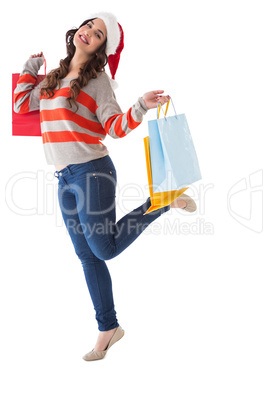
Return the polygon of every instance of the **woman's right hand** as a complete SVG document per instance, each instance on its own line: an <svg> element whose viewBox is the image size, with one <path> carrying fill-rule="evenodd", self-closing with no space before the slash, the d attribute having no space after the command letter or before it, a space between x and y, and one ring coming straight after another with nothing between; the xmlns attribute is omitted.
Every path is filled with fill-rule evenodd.
<svg viewBox="0 0 268 402"><path fill-rule="evenodd" d="M44 58L43 52L36 54L30 56L29 58L35 58L40 57Z"/></svg>

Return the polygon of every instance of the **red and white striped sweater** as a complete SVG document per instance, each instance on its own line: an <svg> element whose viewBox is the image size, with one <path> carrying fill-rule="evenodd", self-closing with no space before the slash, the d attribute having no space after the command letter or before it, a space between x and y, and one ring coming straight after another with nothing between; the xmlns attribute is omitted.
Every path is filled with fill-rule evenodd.
<svg viewBox="0 0 268 402"><path fill-rule="evenodd" d="M40 95L41 83L35 87L37 74L43 62L43 58L32 58L27 61L24 66L14 93L14 111L18 113L25 113L35 110L40 110L41 129L44 148L47 163L57 165L82 163L105 156L109 153L107 147L101 143L108 134L115 139L124 137L141 123L145 114L148 110L141 96L136 103L124 114L116 100L115 95L110 83L110 79L105 72L99 73L97 79L91 79L86 86L82 88L76 100L79 109L74 113L74 105L71 109L66 99L69 95L69 86L72 78L62 79L60 87L54 88L54 96L49 99Z"/></svg>

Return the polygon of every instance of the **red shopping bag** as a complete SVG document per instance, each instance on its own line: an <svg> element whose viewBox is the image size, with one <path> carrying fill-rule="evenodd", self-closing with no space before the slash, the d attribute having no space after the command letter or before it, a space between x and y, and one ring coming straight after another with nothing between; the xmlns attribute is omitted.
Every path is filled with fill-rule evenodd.
<svg viewBox="0 0 268 402"><path fill-rule="evenodd" d="M12 136L41 136L40 115L40 110L33 111L23 114L15 113L14 110L13 96L20 74L12 74ZM45 63L45 75L38 75L35 85L36 86L45 78L46 74L46 61Z"/></svg>

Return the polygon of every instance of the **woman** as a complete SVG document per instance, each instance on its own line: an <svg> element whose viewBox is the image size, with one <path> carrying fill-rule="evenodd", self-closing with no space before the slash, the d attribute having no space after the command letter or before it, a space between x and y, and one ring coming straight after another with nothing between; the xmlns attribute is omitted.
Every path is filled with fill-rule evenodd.
<svg viewBox="0 0 268 402"><path fill-rule="evenodd" d="M45 155L48 163L55 165L56 170L55 175L58 179L58 197L63 219L70 235L76 253L82 264L86 281L94 307L98 324L99 334L95 347L83 357L86 361L102 359L113 344L123 337L124 332L117 320L113 298L111 278L105 261L118 255L138 237L149 224L171 208L183 208L191 212L196 208L194 201L189 196L183 195L168 206L148 214L144 214L151 204L149 198L140 206L116 222L115 204L116 170L107 149L102 143L107 133L114 138L124 137L141 123L147 111L167 102L170 97L161 95L164 91L158 90L145 93L126 113L122 112L116 100L110 79L103 68L108 62L113 80L118 65L120 54L123 48L123 29L111 13L98 13L81 24L79 28L68 31L66 35L67 57L60 61L60 67L51 71L42 83L34 87L39 69L44 61L43 53L32 55L25 64L14 93L14 109L18 114L40 109L41 127Z"/></svg>

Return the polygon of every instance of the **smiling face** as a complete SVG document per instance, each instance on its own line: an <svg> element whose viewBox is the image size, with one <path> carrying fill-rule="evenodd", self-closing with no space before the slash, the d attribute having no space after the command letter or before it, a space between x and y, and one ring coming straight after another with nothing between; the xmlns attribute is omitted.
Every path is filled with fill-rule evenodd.
<svg viewBox="0 0 268 402"><path fill-rule="evenodd" d="M98 49L104 42L107 37L107 32L106 27L102 19L97 18L92 21L90 21L85 25L84 25L78 30L74 36L73 43L77 50L82 51L86 55L91 56L95 54Z"/></svg>

